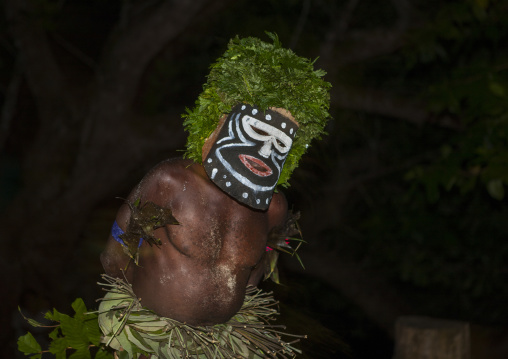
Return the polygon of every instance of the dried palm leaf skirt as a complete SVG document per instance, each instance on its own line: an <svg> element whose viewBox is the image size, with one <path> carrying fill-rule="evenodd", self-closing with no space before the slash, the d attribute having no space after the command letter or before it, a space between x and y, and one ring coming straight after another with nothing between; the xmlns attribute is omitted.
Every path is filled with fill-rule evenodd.
<svg viewBox="0 0 508 359"><path fill-rule="evenodd" d="M278 313L275 308L277 304L271 293L265 293L255 287L248 287L243 305L236 315L226 323L209 326L193 326L168 318L159 316L152 311L142 307L134 293L130 284L123 280L103 275L105 283L101 283L107 292L99 307L99 325L104 335L102 341L108 346L118 351L119 357L137 358L141 355L154 358L201 358L205 359L218 358L291 358L301 351L291 346L303 337L284 333L285 326L269 324ZM287 342L282 339L283 336L292 337L291 341Z"/></svg>

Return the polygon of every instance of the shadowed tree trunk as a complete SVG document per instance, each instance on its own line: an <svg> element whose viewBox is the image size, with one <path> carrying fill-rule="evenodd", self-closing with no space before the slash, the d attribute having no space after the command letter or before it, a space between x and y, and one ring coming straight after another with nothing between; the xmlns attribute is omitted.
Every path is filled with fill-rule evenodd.
<svg viewBox="0 0 508 359"><path fill-rule="evenodd" d="M39 293L48 293L54 305L58 305L58 298L64 300L70 277L79 282L79 268L73 268L72 260L80 232L92 208L117 188L123 188L122 183L130 172L141 166L143 159L163 150L181 148L185 139L178 119L175 131L168 120L168 126L158 129L156 135L145 139L128 126L133 117L132 104L142 78L149 64L168 42L178 37L200 15L210 16L227 1L213 2L207 0L179 1L165 1L146 9L131 18L129 12L124 12L125 17L111 34L94 76L90 81L91 93L90 98L83 98L74 93L68 77L57 62L47 35L33 8L34 3L28 0L7 0L4 4L6 17L11 36L15 43L24 76L36 104L40 123L34 140L27 152L22 171L23 187L0 220L2 230L3 246L0 256L3 294L1 308L2 328L8 328L10 319L17 305L21 291L27 284ZM8 344L12 334L2 333L0 346L8 358L13 354Z"/></svg>

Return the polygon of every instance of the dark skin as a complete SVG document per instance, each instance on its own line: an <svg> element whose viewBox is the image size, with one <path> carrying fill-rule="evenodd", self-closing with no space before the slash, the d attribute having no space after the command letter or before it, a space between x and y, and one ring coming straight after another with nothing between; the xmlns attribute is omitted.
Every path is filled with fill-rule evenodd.
<svg viewBox="0 0 508 359"><path fill-rule="evenodd" d="M283 224L287 215L287 202L282 194L274 193L270 206L266 211L254 210L236 201L211 182L201 165L188 160L176 159L162 162L149 172L136 188L132 191L127 200L132 203L138 199L143 203L150 201L160 206L171 210L180 225L167 225L154 231L154 235L163 243L159 246L150 246L145 240L139 250L139 266L135 265L125 253L121 245L110 235L106 248L101 255L101 262L108 275L123 278L122 270L126 268L125 275L142 304L162 316L168 317L193 325L212 325L225 322L235 315L242 305L247 285L257 285L263 273L261 262L270 230ZM130 207L125 203L120 209L115 220L125 232L131 215Z"/></svg>

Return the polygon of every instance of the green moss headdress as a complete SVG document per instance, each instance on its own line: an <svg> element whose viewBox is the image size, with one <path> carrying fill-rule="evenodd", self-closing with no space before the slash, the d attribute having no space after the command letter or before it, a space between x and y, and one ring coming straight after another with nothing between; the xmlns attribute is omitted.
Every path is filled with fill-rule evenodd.
<svg viewBox="0 0 508 359"><path fill-rule="evenodd" d="M255 105L264 110L270 107L279 107L289 110L300 126L291 150L287 158L278 182L279 185L287 186L289 177L297 166L300 158L305 152L312 139L320 137L329 118L329 90L332 85L321 78L326 74L323 70L314 70L313 61L296 55L293 51L282 47L276 35L268 33L274 44L266 43L257 38L251 37L241 39L237 37L231 40L225 53L211 66L211 70L202 92L198 98L193 109L187 109L187 113L183 115L185 130L189 132L185 157L200 163L202 162L202 147L207 137L215 130L222 115L229 113L236 104L241 103Z"/></svg>

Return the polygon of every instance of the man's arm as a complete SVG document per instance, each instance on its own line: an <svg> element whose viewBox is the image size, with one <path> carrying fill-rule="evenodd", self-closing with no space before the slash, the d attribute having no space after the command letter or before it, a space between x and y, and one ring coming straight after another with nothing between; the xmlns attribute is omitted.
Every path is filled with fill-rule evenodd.
<svg viewBox="0 0 508 359"><path fill-rule="evenodd" d="M286 221L288 208L287 201L284 195L280 191L279 193L274 194L268 210L268 226L269 230L268 235L277 228L282 228ZM248 285L257 286L261 280L266 274L268 264L267 262L269 259L265 251L260 259L254 268L253 268L248 281Z"/></svg>
<svg viewBox="0 0 508 359"><path fill-rule="evenodd" d="M256 286L256 288L264 275L265 271L265 259L266 255L264 253L260 260L252 270L247 285Z"/></svg>
<svg viewBox="0 0 508 359"><path fill-rule="evenodd" d="M287 201L283 193L279 191L280 192L274 193L268 210L269 230L270 231L275 228L281 227L285 224L287 217L288 210L288 206Z"/></svg>
<svg viewBox="0 0 508 359"><path fill-rule="evenodd" d="M131 270L129 270L129 263L131 259L125 252L122 244L115 239L110 232L104 251L101 253L100 258L102 265L106 273L111 276L124 279L124 274L130 282L131 279ZM127 204L123 204L118 211L116 218L116 223L122 231L125 231L128 225L130 214L130 209Z"/></svg>
<svg viewBox="0 0 508 359"><path fill-rule="evenodd" d="M100 259L106 274L115 277L124 278L124 274L129 282L132 278L133 265L131 257L127 254L123 244L119 240L118 234L127 231L132 213L131 206L138 200L143 204L150 201L160 206L164 206L171 195L167 181L168 168L172 166L169 161L161 163L147 173L140 183L131 191L126 201L120 208L116 217L116 221L117 229L113 228L108 238L105 249L101 254Z"/></svg>

